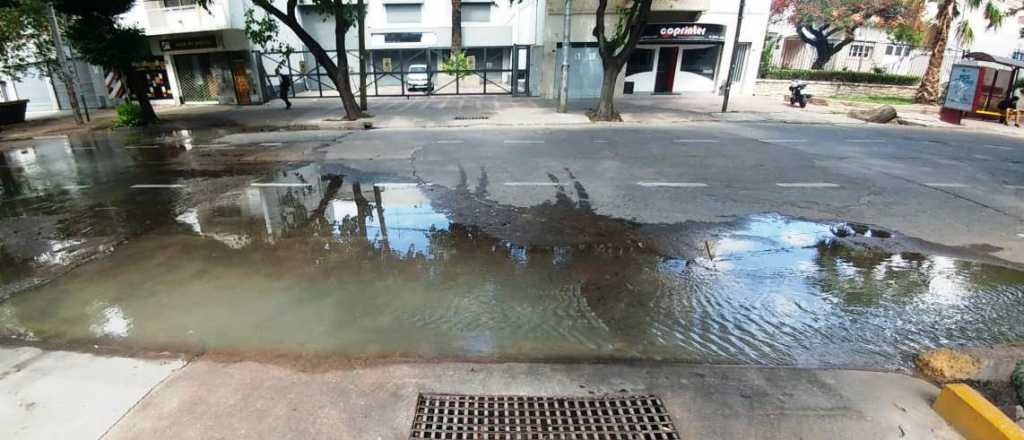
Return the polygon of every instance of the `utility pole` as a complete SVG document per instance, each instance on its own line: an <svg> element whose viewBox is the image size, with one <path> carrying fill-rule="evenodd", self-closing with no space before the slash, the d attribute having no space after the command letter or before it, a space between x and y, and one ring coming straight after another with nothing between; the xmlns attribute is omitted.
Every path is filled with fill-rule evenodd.
<svg viewBox="0 0 1024 440"><path fill-rule="evenodd" d="M559 99L558 112L563 113L567 112L568 89L569 81L569 58L571 25L571 0L565 0L564 8L563 27L562 56L561 75Z"/></svg>
<svg viewBox="0 0 1024 440"><path fill-rule="evenodd" d="M736 68L739 43L745 6L745 0L740 0L735 33L734 44L732 48L731 62L725 85L724 84L723 96L722 113L727 112L731 90L733 76Z"/></svg>
<svg viewBox="0 0 1024 440"><path fill-rule="evenodd" d="M358 0L357 4L358 14L358 37L359 67L360 74L359 77L359 86L360 96L359 105L361 110L365 112L367 109L366 59L365 36L365 19L366 13L364 0Z"/></svg>
<svg viewBox="0 0 1024 440"><path fill-rule="evenodd" d="M85 123L81 111L76 81L77 74L69 63L64 48L65 48L59 28L54 8L51 3L47 8L48 16L48 22L51 32L51 36L58 65L59 77L65 85L69 103L71 107L77 123L81 125Z"/></svg>

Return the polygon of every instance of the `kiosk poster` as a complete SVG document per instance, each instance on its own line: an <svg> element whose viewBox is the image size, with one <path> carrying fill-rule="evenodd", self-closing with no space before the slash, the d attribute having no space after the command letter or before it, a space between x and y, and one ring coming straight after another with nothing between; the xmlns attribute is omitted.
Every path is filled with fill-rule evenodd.
<svg viewBox="0 0 1024 440"><path fill-rule="evenodd" d="M944 107L947 108L969 112L974 110L973 106L979 78L980 69L976 66L955 65L952 69L947 91Z"/></svg>

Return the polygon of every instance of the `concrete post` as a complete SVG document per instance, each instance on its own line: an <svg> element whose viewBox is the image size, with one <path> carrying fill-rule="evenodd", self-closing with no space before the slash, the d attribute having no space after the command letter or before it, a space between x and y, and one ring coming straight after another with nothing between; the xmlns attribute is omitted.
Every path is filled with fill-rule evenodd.
<svg viewBox="0 0 1024 440"><path fill-rule="evenodd" d="M726 78L723 93L722 113L727 112L731 89L733 76L736 68L737 61L737 57L745 5L745 0L740 0L737 18L737 22L732 50L731 61L729 71Z"/></svg>
<svg viewBox="0 0 1024 440"><path fill-rule="evenodd" d="M567 113L567 108L569 77L569 58L571 26L571 0L565 0L563 23L563 34L562 55L561 76L558 112L563 113Z"/></svg>

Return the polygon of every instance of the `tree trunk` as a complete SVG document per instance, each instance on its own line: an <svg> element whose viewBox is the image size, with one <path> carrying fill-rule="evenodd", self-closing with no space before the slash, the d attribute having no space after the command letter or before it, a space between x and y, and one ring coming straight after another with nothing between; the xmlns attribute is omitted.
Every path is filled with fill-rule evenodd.
<svg viewBox="0 0 1024 440"><path fill-rule="evenodd" d="M159 121L147 94L144 76L131 66L128 66L120 69L126 80L129 91L140 107L142 114L143 121L147 125L155 123Z"/></svg>
<svg viewBox="0 0 1024 440"><path fill-rule="evenodd" d="M937 12L931 43L931 53L926 71L915 95L914 102L918 104L936 104L940 96L940 77L950 30L952 23L953 7L956 0L943 0Z"/></svg>
<svg viewBox="0 0 1024 440"><path fill-rule="evenodd" d="M614 103L615 89L618 77L623 65L610 60L603 63L603 76L601 88L601 92L597 107L591 115L591 119L597 121L620 121L621 119L615 108Z"/></svg>
<svg viewBox="0 0 1024 440"><path fill-rule="evenodd" d="M462 21L461 10L462 0L451 0L452 11L451 16L452 29L451 34L451 56L454 57L458 53L462 51Z"/></svg>
<svg viewBox="0 0 1024 440"><path fill-rule="evenodd" d="M260 7L286 25L300 39L317 61L325 70L338 91L346 111L346 119L356 119L363 114L358 110L358 106L352 107L350 103L355 102L348 77L347 60L344 56L339 57L339 61L345 63L345 77L339 77L338 65L330 58L326 50L303 28L294 16L294 6L298 3L294 0L289 0L290 13L286 13L277 8L268 0L253 0L254 4ZM344 31L340 35L341 44L337 46L340 50L344 50ZM336 26L337 35L337 21L341 14L335 14ZM339 83L344 79L344 84Z"/></svg>
<svg viewBox="0 0 1024 440"><path fill-rule="evenodd" d="M343 15L342 11L338 10L335 15L335 32L338 66L335 73L336 77L335 84L342 100L347 120L357 120L363 116L361 109L353 94L352 89L348 60L345 41L345 34L352 24L342 19Z"/></svg>

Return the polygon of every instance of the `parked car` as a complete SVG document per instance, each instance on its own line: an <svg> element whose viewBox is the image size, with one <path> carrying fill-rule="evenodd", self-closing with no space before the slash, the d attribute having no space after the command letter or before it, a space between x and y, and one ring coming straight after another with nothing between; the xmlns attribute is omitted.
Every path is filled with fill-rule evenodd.
<svg viewBox="0 0 1024 440"><path fill-rule="evenodd" d="M408 72L406 75L406 88L410 91L418 91L431 92L433 89L433 84L426 64L413 64L409 66Z"/></svg>

